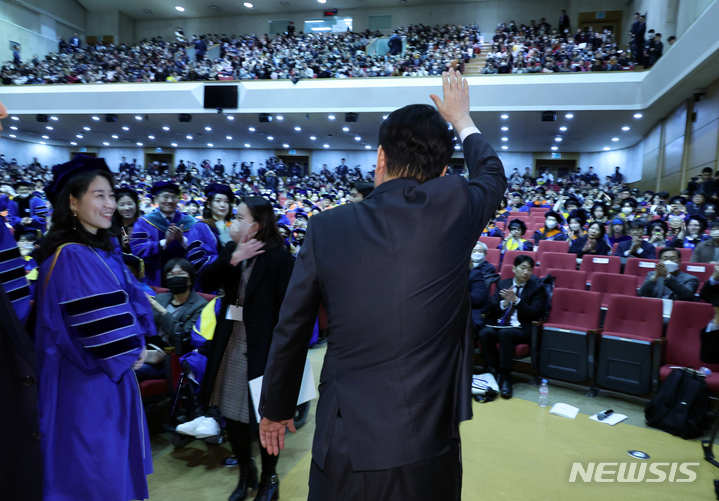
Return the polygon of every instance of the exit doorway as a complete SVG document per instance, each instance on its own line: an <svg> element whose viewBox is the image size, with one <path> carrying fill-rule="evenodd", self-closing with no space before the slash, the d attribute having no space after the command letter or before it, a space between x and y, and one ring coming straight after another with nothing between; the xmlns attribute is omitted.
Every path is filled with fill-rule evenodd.
<svg viewBox="0 0 719 501"><path fill-rule="evenodd" d="M173 176L175 171L174 160L174 153L145 153L145 172L149 171L150 167L156 160L159 164L159 174L166 172ZM162 170L165 168L163 164L167 164L166 170Z"/></svg>
<svg viewBox="0 0 719 501"><path fill-rule="evenodd" d="M560 178L564 178L576 170L576 160L539 159L535 160L535 167L534 176L537 177L543 172L548 169L550 173L554 176L555 181Z"/></svg>
<svg viewBox="0 0 719 501"><path fill-rule="evenodd" d="M277 158L281 160L287 166L288 172L295 163L299 164L302 170L302 176L306 176L309 175L310 156L292 155L278 155Z"/></svg>

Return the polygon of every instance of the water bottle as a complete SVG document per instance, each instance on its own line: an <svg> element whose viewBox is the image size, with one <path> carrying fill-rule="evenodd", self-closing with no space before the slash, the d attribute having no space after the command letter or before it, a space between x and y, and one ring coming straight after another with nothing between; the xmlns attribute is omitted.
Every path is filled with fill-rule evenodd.
<svg viewBox="0 0 719 501"><path fill-rule="evenodd" d="M548 402L548 383L547 379L542 379L540 388L539 389L539 397L538 402L540 407L546 407Z"/></svg>
<svg viewBox="0 0 719 501"><path fill-rule="evenodd" d="M708 377L708 376L712 374L712 372L709 368L703 367L702 366L699 370L699 372L703 374Z"/></svg>

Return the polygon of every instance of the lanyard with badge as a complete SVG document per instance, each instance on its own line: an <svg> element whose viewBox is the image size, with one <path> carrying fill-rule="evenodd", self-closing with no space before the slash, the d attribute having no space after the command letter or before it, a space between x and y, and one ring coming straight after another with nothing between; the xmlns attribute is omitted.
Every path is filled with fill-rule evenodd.
<svg viewBox="0 0 719 501"><path fill-rule="evenodd" d="M229 305L227 310L226 317L227 320L238 321L243 321L243 306L240 305L240 292L239 290L237 296L236 305ZM243 261L241 265L241 269L240 290L243 286L244 274L246 270L247 265L247 261Z"/></svg>

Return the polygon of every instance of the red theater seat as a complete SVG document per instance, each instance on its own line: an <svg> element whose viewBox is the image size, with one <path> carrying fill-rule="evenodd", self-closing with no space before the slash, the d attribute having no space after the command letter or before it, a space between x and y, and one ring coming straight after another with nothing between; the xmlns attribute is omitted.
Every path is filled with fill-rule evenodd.
<svg viewBox="0 0 719 501"><path fill-rule="evenodd" d="M587 283L592 284L593 276L596 272L618 274L621 272L621 258L618 256L606 256L584 255L579 270L588 272Z"/></svg>
<svg viewBox="0 0 719 501"><path fill-rule="evenodd" d="M537 260L541 263L543 255L548 252L559 253L568 253L570 245L570 241L551 241L543 240L539 242L537 252Z"/></svg>
<svg viewBox="0 0 719 501"><path fill-rule="evenodd" d="M576 260L576 254L564 253L545 252L542 258L540 265L539 276L543 277L547 275L547 270L551 268L555 268L575 271L577 269Z"/></svg>
<svg viewBox="0 0 719 501"><path fill-rule="evenodd" d="M554 288L573 289L582 291L586 291L587 272L582 271L570 270L554 268L547 269L547 274L551 274L555 279Z"/></svg>
<svg viewBox="0 0 719 501"><path fill-rule="evenodd" d="M618 295L637 296L638 277L634 275L627 275L608 273L600 273L598 272L593 274L593 280L589 290L601 293L602 297L601 301L601 305L604 309L608 307L611 296L616 294Z"/></svg>

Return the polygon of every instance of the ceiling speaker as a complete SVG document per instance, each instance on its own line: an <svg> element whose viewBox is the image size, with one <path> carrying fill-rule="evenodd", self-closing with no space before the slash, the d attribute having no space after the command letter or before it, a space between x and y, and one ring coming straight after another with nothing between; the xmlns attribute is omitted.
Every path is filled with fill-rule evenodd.
<svg viewBox="0 0 719 501"><path fill-rule="evenodd" d="M188 123L186 122L191 122L192 118L193 117L189 114L180 114L179 117L179 122Z"/></svg>
<svg viewBox="0 0 719 501"><path fill-rule="evenodd" d="M106 114L105 117L105 121L108 122L113 123L118 121L118 119L117 115L111 114Z"/></svg>
<svg viewBox="0 0 719 501"><path fill-rule="evenodd" d="M44 123L48 122L48 115L44 114L39 114L35 117L38 122L42 122Z"/></svg>
<svg viewBox="0 0 719 501"><path fill-rule="evenodd" d="M348 122L357 122L358 120L358 114L356 113L346 113L345 116L345 121Z"/></svg>

